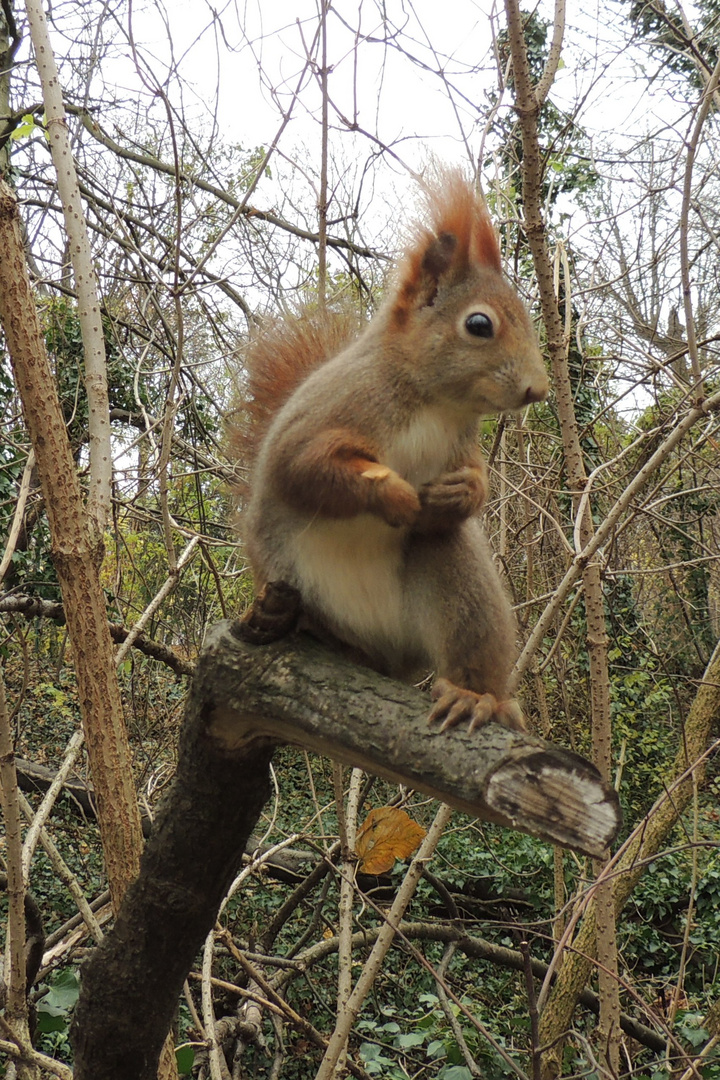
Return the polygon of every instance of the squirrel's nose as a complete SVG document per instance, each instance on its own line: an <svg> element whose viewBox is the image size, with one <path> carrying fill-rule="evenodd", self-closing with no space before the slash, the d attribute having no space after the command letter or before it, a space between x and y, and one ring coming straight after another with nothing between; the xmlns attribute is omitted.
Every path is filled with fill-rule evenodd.
<svg viewBox="0 0 720 1080"><path fill-rule="evenodd" d="M546 378L543 382L539 380L527 386L525 393L525 403L529 404L536 402L542 401L548 396L549 386Z"/></svg>

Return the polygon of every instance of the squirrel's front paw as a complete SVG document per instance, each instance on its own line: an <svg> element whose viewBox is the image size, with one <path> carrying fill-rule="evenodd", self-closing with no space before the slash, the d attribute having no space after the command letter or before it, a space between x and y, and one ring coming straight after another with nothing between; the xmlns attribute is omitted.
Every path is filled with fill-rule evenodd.
<svg viewBox="0 0 720 1080"><path fill-rule="evenodd" d="M421 508L420 498L415 488L387 466L374 463L363 471L362 476L372 481L373 485L372 492L371 509L393 527L411 526L417 518Z"/></svg>
<svg viewBox="0 0 720 1080"><path fill-rule="evenodd" d="M422 508L415 527L422 529L438 529L449 528L478 512L485 502L487 495L487 484L484 472L478 468L467 466L451 472L449 472L421 486L419 493Z"/></svg>
<svg viewBox="0 0 720 1080"><path fill-rule="evenodd" d="M436 702L428 718L428 723L442 721L441 730L445 730L464 721L468 722L470 731L490 721L495 721L513 730L522 731L527 730L520 706L516 699L500 700L490 693L481 694L459 687L443 678L438 678L433 685L431 696Z"/></svg>

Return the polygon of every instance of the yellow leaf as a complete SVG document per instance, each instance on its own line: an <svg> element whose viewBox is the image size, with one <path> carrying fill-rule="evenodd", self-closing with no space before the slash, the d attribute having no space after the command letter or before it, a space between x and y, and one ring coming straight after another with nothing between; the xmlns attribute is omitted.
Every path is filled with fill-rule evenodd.
<svg viewBox="0 0 720 1080"><path fill-rule="evenodd" d="M411 819L404 810L391 807L382 807L371 811L358 831L356 847L360 871L368 874L377 875L384 873L391 869L396 859L406 858L417 849L425 835L425 830Z"/></svg>

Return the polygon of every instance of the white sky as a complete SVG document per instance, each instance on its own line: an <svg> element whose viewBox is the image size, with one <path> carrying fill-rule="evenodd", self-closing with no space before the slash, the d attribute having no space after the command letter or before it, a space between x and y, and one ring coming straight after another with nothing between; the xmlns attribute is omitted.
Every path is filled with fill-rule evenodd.
<svg viewBox="0 0 720 1080"><path fill-rule="evenodd" d="M482 109L485 93L498 85L491 50L493 35L505 22L493 5L464 0L417 0L413 5L391 0L386 6L394 25L403 31L397 43L430 67L446 66L449 78L469 100L456 96L457 116L439 79L413 64L398 50L371 39L385 37L378 3L337 0L328 21L328 56L331 66L330 95L344 116L391 144L400 138L431 143L438 152L462 155L460 124L467 134L477 122L477 106ZM240 6L232 1L221 5L214 21L210 9L194 0L172 0L163 18L150 4L133 19L137 42L157 59L156 74L168 61L166 22L172 36L174 61L206 104L219 92L219 119L223 131L246 146L268 141L269 124L280 116L270 88L276 89L283 109L289 104L317 28L317 0L249 0ZM567 108L584 99L582 124L596 136L643 135L647 127L668 121L672 102L665 90L637 80L640 53L626 46L625 10L592 0L580 12L570 7L562 64L551 96ZM307 110L319 106L319 92L310 90L308 78L287 134L307 137ZM361 48L354 52L356 26L364 38ZM406 144L404 148L415 166L415 151ZM551 7L541 4L541 12L551 19Z"/></svg>
<svg viewBox="0 0 720 1080"><path fill-rule="evenodd" d="M450 162L478 158L491 93L498 89L492 46L494 36L504 25L504 12L488 0L414 0L335 0L328 22L329 89L331 100L331 178L355 193L361 170L379 142L390 147L397 159L384 155L363 198L368 243L382 243L383 227L407 215L418 190L401 164L420 171L431 154ZM139 99L156 115L164 115L149 79L144 86L137 69L160 81L177 110L193 117L201 141L217 126L218 135L226 144L241 144L246 151L271 143L303 71L318 23L318 0L223 0L215 9L208 0L165 0L165 9L153 0L140 0L131 13L138 66L123 36L129 31L126 6L118 3L123 28L100 73L105 85L98 99ZM627 5L609 0L583 0L582 9L571 4L560 68L551 96L559 106L573 112L581 102L578 121L589 135L601 169L626 186L629 207L635 198L630 166L618 166L613 158L651 131L659 147L666 141L680 152L690 118L680 95L676 101L664 78L654 84L638 75L647 58L628 44ZM274 181L263 180L252 202L267 209L289 193L294 207L306 208L306 224L314 228L312 195L320 161L319 87L308 71L273 165ZM60 0L55 33L59 34L63 16L82 14L86 30L106 7L91 2L83 9ZM575 210L563 225L569 243L579 246L588 219ZM110 111L103 116L120 142L136 133L112 129L114 118ZM338 114L363 128L367 135L350 134ZM433 70L445 69L453 98ZM632 213L620 225L631 236ZM551 6L544 0L540 12L551 19ZM293 161L293 170L283 164L283 154ZM68 44L60 41L57 51L62 56ZM355 27L363 39L356 50ZM381 23L384 10L390 25Z"/></svg>

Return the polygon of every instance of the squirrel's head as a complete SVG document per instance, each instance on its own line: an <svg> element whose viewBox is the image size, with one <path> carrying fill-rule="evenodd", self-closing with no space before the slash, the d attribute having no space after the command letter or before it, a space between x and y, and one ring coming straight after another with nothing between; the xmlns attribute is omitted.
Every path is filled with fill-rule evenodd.
<svg viewBox="0 0 720 1080"><path fill-rule="evenodd" d="M445 171L427 192L428 222L419 229L401 264L397 284L389 303L388 333L396 345L401 341L409 376L416 365L422 384L439 398L450 398L478 413L517 410L533 402L544 400L549 390L547 375L528 314L517 294L503 276L498 239L483 200L460 171Z"/></svg>

